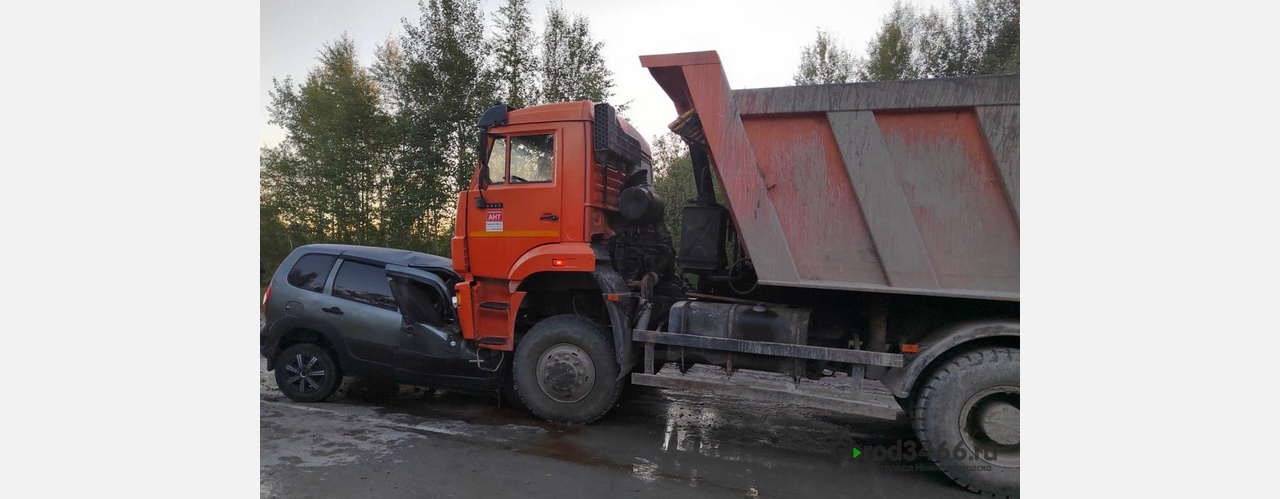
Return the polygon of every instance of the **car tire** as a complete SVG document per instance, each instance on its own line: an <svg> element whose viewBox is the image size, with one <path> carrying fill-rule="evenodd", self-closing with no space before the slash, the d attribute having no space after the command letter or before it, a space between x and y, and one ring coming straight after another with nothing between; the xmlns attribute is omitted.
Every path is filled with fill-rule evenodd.
<svg viewBox="0 0 1280 499"><path fill-rule="evenodd" d="M515 388L520 399L531 412L548 421L564 424L585 424L597 420L611 409L617 401L623 385L618 379L620 367L615 360L613 349L603 329L585 317L569 314L547 318L530 329L517 346L514 365Z"/></svg>
<svg viewBox="0 0 1280 499"><path fill-rule="evenodd" d="M275 375L278 387L292 401L308 403L323 401L332 395L341 384L342 374L333 356L327 349L313 343L299 343L284 349L277 358L275 366Z"/></svg>
<svg viewBox="0 0 1280 499"><path fill-rule="evenodd" d="M1019 391L1019 349L1015 347L983 347L962 352L948 359L934 369L926 379L914 401L913 425L922 448L928 452L931 460L952 480L974 492L1001 497L1015 497L1019 495L1019 436L1018 421Z"/></svg>
<svg viewBox="0 0 1280 499"><path fill-rule="evenodd" d="M502 403L512 408L522 412L529 412L528 408L520 397L515 386L514 373L514 368L510 366L503 369L503 374L501 381L500 395Z"/></svg>

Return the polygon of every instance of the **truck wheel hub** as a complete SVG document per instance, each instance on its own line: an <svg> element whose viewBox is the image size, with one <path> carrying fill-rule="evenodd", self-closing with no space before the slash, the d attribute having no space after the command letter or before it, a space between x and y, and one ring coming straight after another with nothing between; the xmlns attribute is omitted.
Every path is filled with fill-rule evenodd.
<svg viewBox="0 0 1280 499"><path fill-rule="evenodd" d="M994 386L976 393L965 404L960 414L961 435L969 449L973 449L977 458L995 465L1007 467L1018 467L1020 460L1020 403L1019 386Z"/></svg>
<svg viewBox="0 0 1280 499"><path fill-rule="evenodd" d="M594 365L589 355L578 346L566 343L560 343L547 348L539 358L536 375L540 389L551 399L564 403L574 403L584 398L593 388L595 380L595 372Z"/></svg>

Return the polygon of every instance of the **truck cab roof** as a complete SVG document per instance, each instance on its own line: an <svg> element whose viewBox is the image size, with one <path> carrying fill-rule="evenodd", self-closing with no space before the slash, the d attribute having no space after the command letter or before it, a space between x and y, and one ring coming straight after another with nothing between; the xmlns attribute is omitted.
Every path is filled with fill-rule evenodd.
<svg viewBox="0 0 1280 499"><path fill-rule="evenodd" d="M548 104L511 110L508 114L508 125L573 121L593 121L595 114L594 109L595 103L588 100ZM651 151L647 140L625 119L619 117L622 128L630 135L638 139L645 156L651 157Z"/></svg>

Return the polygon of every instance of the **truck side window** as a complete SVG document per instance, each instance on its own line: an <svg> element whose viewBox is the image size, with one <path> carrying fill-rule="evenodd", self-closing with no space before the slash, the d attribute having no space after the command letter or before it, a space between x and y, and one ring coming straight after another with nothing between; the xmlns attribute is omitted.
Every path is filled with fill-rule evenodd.
<svg viewBox="0 0 1280 499"><path fill-rule="evenodd" d="M496 137L493 142L490 154L489 163L489 184L503 184L506 171L507 156L506 141L506 137Z"/></svg>
<svg viewBox="0 0 1280 499"><path fill-rule="evenodd" d="M383 268L354 261L344 261L340 267L333 286L333 296L392 310L399 310L392 294L389 281Z"/></svg>
<svg viewBox="0 0 1280 499"><path fill-rule="evenodd" d="M531 135L511 137L510 168L511 183L544 182L550 182L553 177L554 165L553 161L554 145L554 134Z"/></svg>
<svg viewBox="0 0 1280 499"><path fill-rule="evenodd" d="M324 286L330 272L336 260L336 256L320 254L307 254L298 259L287 275L287 282L297 288L318 293L323 291Z"/></svg>

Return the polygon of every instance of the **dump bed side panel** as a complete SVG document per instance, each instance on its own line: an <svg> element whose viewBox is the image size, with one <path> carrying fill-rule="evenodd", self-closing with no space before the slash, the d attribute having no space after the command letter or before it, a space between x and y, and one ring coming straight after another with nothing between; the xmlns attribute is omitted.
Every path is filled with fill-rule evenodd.
<svg viewBox="0 0 1280 499"><path fill-rule="evenodd" d="M693 109L697 112L734 220L763 284L1013 300L1018 300L1019 261L1018 158L1018 75L775 88L731 91L715 52L641 57L642 62L671 97L678 113Z"/></svg>

